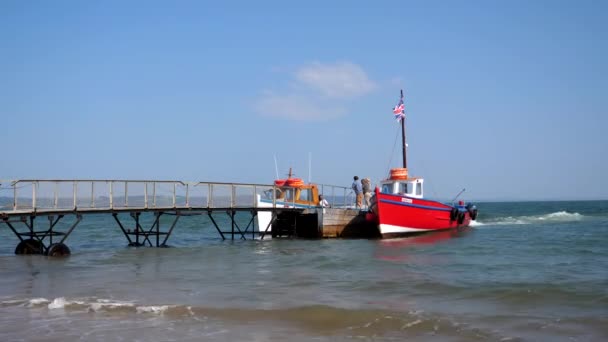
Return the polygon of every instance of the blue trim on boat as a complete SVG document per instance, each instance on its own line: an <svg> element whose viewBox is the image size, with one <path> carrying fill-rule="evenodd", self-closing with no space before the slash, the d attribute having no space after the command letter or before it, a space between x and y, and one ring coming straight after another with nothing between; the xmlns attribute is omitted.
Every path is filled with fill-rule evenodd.
<svg viewBox="0 0 608 342"><path fill-rule="evenodd" d="M406 206L419 208L424 209L436 210L441 211L450 211L453 209L451 208L440 208L429 206L422 205L410 203L400 202L402 201L396 201L384 199L380 199L380 202L388 203L390 204Z"/></svg>
<svg viewBox="0 0 608 342"><path fill-rule="evenodd" d="M290 202L278 201L276 201L276 206L283 206L286 204L290 206L294 206L297 208L317 208L318 206L311 205L307 205ZM261 202L268 203L272 204L273 202L272 200L262 199L260 199Z"/></svg>

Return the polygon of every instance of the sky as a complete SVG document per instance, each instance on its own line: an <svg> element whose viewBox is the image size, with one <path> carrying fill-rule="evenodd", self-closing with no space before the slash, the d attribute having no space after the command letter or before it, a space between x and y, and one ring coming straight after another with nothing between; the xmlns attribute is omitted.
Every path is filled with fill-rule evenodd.
<svg viewBox="0 0 608 342"><path fill-rule="evenodd" d="M350 186L353 176L370 177L375 184L386 176L390 168L401 166L400 127L391 113L404 89L409 175L424 177L426 197L451 198L465 187L465 200L541 200L608 199L608 3L601 1L390 1L26 1L0 0L0 145L0 179L137 179L269 183L292 167L297 176L317 183Z"/></svg>

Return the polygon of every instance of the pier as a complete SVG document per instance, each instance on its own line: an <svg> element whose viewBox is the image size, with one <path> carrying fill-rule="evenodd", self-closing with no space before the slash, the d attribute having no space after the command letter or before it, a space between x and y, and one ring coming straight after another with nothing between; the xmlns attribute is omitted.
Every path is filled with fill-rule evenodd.
<svg viewBox="0 0 608 342"><path fill-rule="evenodd" d="M180 218L186 216L207 215L222 239L263 239L270 234L274 238L299 238L375 237L376 229L365 220L365 211L350 208L347 187L319 185L333 208L304 208L277 204L276 186L272 184L262 184L141 180L29 180L1 181L0 196L0 222L14 233L18 240L14 254L42 254L50 256L60 256L72 254L65 241L86 215L97 214L111 215L130 246L165 247ZM266 227L259 227L256 219L259 212L269 212L272 218ZM76 219L67 229L60 231L55 226L67 216L72 216ZM218 224L218 215L227 215L229 227ZM258 199L264 196L272 201L272 206L261 206ZM172 216L171 224L161 227L161 216ZM151 221L151 225L145 226L143 221ZM48 222L40 219L46 217Z"/></svg>

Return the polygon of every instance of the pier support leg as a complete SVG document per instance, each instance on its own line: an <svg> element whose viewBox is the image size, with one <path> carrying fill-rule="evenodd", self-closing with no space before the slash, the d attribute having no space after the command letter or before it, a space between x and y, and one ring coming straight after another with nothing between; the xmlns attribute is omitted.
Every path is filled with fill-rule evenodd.
<svg viewBox="0 0 608 342"><path fill-rule="evenodd" d="M76 220L66 232L59 232L54 230L59 221L65 216L63 215L56 216L48 215L49 227L47 230L35 231L35 214L28 217L21 217L19 221L10 221L7 217L3 218L3 222L10 228L20 241L15 249L15 254L19 255L28 254L44 254L48 256L65 256L71 254L70 250L64 242L72 232L82 219L82 215L76 215ZM11 223L15 222L21 223L28 228L26 232L21 232ZM53 239L54 236L63 236L59 243L54 243ZM44 241L48 237L49 245L47 246Z"/></svg>
<svg viewBox="0 0 608 342"><path fill-rule="evenodd" d="M123 233L129 242L128 246L133 247L139 247L146 246L146 242L149 247L166 247L166 243L173 230L175 227L181 213L176 212L176 217L167 233L160 230L160 218L165 212L154 212L154 220L150 228L144 229L141 223L140 216L141 218L141 212L135 212L130 215L135 221L135 228L133 231L125 229L116 212L112 214L115 220L118 224ZM152 243L151 236L155 235L156 237L155 243ZM160 241L160 235L166 235L162 243ZM135 235L135 241L130 236ZM140 236L142 237L140 243Z"/></svg>
<svg viewBox="0 0 608 342"><path fill-rule="evenodd" d="M65 216L63 215L58 215L56 220L53 215L49 215L48 217L49 223L49 229L41 238L41 240L45 240L44 239L48 234L49 236L49 245L53 245L53 235L59 235L58 234L58 232L54 232L56 233L54 234L53 229L56 224Z"/></svg>
<svg viewBox="0 0 608 342"><path fill-rule="evenodd" d="M271 219L269 223L265 228L264 232L261 234L260 239L261 240L263 240L264 236L267 234L268 230L275 222L278 216L276 212L274 211L272 211L272 214Z"/></svg>
<svg viewBox="0 0 608 342"><path fill-rule="evenodd" d="M243 230L243 235L246 235L249 230L250 226L252 229L252 239L255 239L255 230L253 226L253 223L256 216L256 212L254 211L252 211L250 212L252 216L250 220L245 228L244 232Z"/></svg>
<svg viewBox="0 0 608 342"><path fill-rule="evenodd" d="M71 254L71 252L67 245L63 244L67 238L75 228L82 220L82 215L76 215L76 220L68 230L64 235L63 233L63 238L57 243L51 243L46 250L46 256L56 257L67 256ZM51 227L55 225L59 219L59 217ZM49 221L52 222L52 218L49 218ZM53 236L53 232L51 232L51 237Z"/></svg>
<svg viewBox="0 0 608 342"><path fill-rule="evenodd" d="M180 213L178 211L174 220L161 245L163 247L167 247L166 243L174 228L177 222L180 217ZM158 242L158 235L157 237L157 244ZM157 224L157 230L159 226Z"/></svg>
<svg viewBox="0 0 608 342"><path fill-rule="evenodd" d="M127 232L122 224L118 218L118 214L116 213L112 213L112 215L119 226L121 230L127 239L129 243L128 246L136 246L133 242L129 236L128 232Z"/></svg>
<svg viewBox="0 0 608 342"><path fill-rule="evenodd" d="M20 242L24 241L19 232L15 229L11 223L8 218L3 218L3 222L10 228L20 241Z"/></svg>
<svg viewBox="0 0 608 342"><path fill-rule="evenodd" d="M151 227L148 231L144 230L140 223L139 219L141 213L137 212L131 215L135 219L136 229L135 227L136 243L140 246L144 246L147 242L151 248L153 245L149 238L149 235L153 235L153 229L159 225L159 219L163 212L158 212L154 214L155 219ZM144 239L140 245L139 241L139 235L142 234ZM157 248L158 246L158 234L157 236Z"/></svg>
<svg viewBox="0 0 608 342"><path fill-rule="evenodd" d="M217 223L213 217L212 215L212 211L209 210L208 213L208 215L210 219L214 225L216 229L221 236L224 241L225 239L225 237L223 233L219 227Z"/></svg>
<svg viewBox="0 0 608 342"><path fill-rule="evenodd" d="M140 244L139 239L140 226L139 221L140 213L138 212L134 212L136 213L131 213L131 218L132 216L135 220L136 225L135 228L135 245L138 246L142 246L146 243L145 242Z"/></svg>
<svg viewBox="0 0 608 342"><path fill-rule="evenodd" d="M231 225L232 229L231 232L232 236L232 240L234 240L235 232L235 227L241 236L241 239L246 240L246 238L244 234L240 229L236 221L235 220L235 216L236 212L233 210L231 210L227 212L228 215L231 219Z"/></svg>

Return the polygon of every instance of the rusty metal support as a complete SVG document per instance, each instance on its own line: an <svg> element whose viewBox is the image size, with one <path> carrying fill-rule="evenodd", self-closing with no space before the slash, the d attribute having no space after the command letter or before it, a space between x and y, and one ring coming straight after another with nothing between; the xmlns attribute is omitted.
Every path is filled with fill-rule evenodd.
<svg viewBox="0 0 608 342"><path fill-rule="evenodd" d="M66 233L65 232L63 237L59 243L64 243L64 242L74 229L80 222L82 219L82 215L78 214L76 216L77 219L76 222L75 221Z"/></svg>
<svg viewBox="0 0 608 342"><path fill-rule="evenodd" d="M41 240L45 240L44 239L49 233L49 246L53 243L52 239L53 235L60 235L63 233L57 233L59 232L53 233L53 231L52 230L57 223L65 216L63 215L58 215L57 219L55 220L54 221L54 216L50 215L48 216L49 222L49 230L42 236Z"/></svg>
<svg viewBox="0 0 608 342"><path fill-rule="evenodd" d="M133 245L133 243L127 232L122 224L118 218L118 214L116 213L112 213L112 215L127 239L129 243L129 245Z"/></svg>
<svg viewBox="0 0 608 342"><path fill-rule="evenodd" d="M252 227L252 239L255 239L255 234L254 223L253 225L254 220L257 215L257 213L255 210L251 210L251 212L250 212L252 216L251 220L248 223L243 233L244 234L246 234L249 230L250 227Z"/></svg>
<svg viewBox="0 0 608 342"><path fill-rule="evenodd" d="M226 239L223 233L220 229L218 225L212 215L212 210L208 210L208 215L214 225L216 229L220 234L223 240L225 240Z"/></svg>
<svg viewBox="0 0 608 342"><path fill-rule="evenodd" d="M156 247L159 247L159 234L161 234L160 229L159 231L160 221L159 223L160 217L163 213L164 212L157 212L153 215L155 215L155 219L152 225L148 231L146 232L137 221L137 228L141 230L144 235L144 240L142 244L143 244L147 241L152 248L153 245L149 239L149 235L151 235L156 234ZM153 233L154 228L156 228L156 233Z"/></svg>
<svg viewBox="0 0 608 342"><path fill-rule="evenodd" d="M246 240L245 234L243 233L238 225L238 224L234 218L236 213L234 210L232 210L227 212L231 219L232 232L231 230L232 236L232 240L234 240L235 230L234 231L235 227L240 235L241 233L241 239Z"/></svg>
<svg viewBox="0 0 608 342"><path fill-rule="evenodd" d="M176 212L176 216L169 230L166 234L165 238L162 243L161 246L166 246L166 243L174 228L180 216L180 211ZM157 237L158 239L158 236Z"/></svg>
<svg viewBox="0 0 608 342"><path fill-rule="evenodd" d="M10 221L8 217L4 217L3 220L3 221L13 232L18 238L20 241L20 242L24 241L20 234L13 226Z"/></svg>

